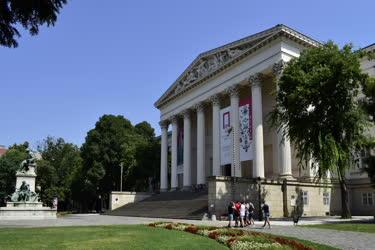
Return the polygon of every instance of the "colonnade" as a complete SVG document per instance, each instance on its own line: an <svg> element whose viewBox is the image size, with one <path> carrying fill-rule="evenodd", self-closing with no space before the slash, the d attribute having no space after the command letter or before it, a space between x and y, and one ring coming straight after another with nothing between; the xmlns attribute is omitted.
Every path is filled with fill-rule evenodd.
<svg viewBox="0 0 375 250"><path fill-rule="evenodd" d="M178 119L182 117L184 137L183 146L183 187L187 189L191 188L193 182L192 177L192 142L191 138L192 122L192 116L196 115L197 138L196 143L197 152L196 165L197 169L196 182L199 186L206 184L206 138L205 134L206 128L205 110L209 104L212 108L212 176L221 176L220 153L220 123L221 95L230 95L230 120L239 122L231 122L232 146L231 176L242 177L242 172L240 158L240 135L239 112L239 89L240 85L234 85L225 90L225 93L217 93L213 95L204 102L200 102L192 106L180 113L160 122L161 130L161 157L160 180L160 187L161 191L168 191L168 125L172 124L171 163L171 170L170 187L172 191L178 188L177 177L177 143L179 126ZM262 95L262 75L259 73L249 77L248 83L251 87L252 106L253 142L254 148L253 157L253 178L265 178L264 159L263 124ZM283 131L279 130L277 135L278 143L278 163L273 163L279 165L279 176L285 178L292 176L290 143L288 139L283 137ZM277 81L280 73L275 75Z"/></svg>

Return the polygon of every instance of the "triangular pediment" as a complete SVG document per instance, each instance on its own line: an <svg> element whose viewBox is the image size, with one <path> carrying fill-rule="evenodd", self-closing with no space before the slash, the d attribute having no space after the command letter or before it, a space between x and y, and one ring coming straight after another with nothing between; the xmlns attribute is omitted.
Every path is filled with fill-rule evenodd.
<svg viewBox="0 0 375 250"><path fill-rule="evenodd" d="M178 78L164 94L159 99L155 104L156 107L159 107L168 101L197 85L198 83L203 81L216 73L226 66L229 65L245 54L252 50L253 51L263 46L267 40L272 40L281 35L284 34L303 41L311 46L318 46L320 43L306 36L283 25L277 25L277 26L239 40L217 48L200 54Z"/></svg>

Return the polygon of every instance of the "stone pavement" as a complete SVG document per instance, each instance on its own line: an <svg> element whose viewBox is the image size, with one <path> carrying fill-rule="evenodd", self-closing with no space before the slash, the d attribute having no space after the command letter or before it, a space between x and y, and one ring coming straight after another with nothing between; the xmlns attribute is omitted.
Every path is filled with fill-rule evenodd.
<svg viewBox="0 0 375 250"><path fill-rule="evenodd" d="M328 245L341 249L375 249L375 234L340 231L324 229L298 227L294 227L290 221L276 220L271 222L273 226L272 229L261 229L262 222L256 222L255 227L248 227L244 230L249 230L268 233L278 235L294 237ZM133 224L146 224L157 221L185 222L186 223L211 225L216 226L224 226L228 223L224 221L209 221L165 219L134 217L112 216L106 216L91 214L78 214L76 215L69 215L53 220L34 220L12 221L0 221L0 228L21 227L40 227L75 226L110 225ZM313 224L340 221L336 218L332 217L330 218L315 218L300 221L300 224ZM363 217L354 219L363 219Z"/></svg>

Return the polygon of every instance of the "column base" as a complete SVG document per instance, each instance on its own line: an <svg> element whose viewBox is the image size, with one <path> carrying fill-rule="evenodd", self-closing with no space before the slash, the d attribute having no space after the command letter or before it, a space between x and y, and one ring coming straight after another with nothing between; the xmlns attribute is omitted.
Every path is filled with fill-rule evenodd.
<svg viewBox="0 0 375 250"><path fill-rule="evenodd" d="M173 189L172 187L169 191L171 192L179 190L177 189L179 188L175 187Z"/></svg>
<svg viewBox="0 0 375 250"><path fill-rule="evenodd" d="M160 192L168 192L168 189L166 188L162 188L164 189L160 189Z"/></svg>

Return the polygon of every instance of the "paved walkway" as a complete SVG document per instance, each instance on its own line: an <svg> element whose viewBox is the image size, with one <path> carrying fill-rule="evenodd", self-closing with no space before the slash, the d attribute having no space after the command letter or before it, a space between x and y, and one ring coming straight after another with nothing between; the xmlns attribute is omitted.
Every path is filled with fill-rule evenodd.
<svg viewBox="0 0 375 250"><path fill-rule="evenodd" d="M375 234L340 231L324 229L297 227L291 226L291 221L273 221L273 225L272 229L261 229L261 222L256 222L255 227L247 227L246 230L249 230L268 233L278 235L294 237L332 246L341 249L375 249ZM148 218L128 217L116 216L86 215L80 214L82 215L69 215L53 220L34 220L12 221L0 221L0 228L19 227L43 227L78 226L105 225L134 224L146 224L157 221L163 221L182 222L196 224L201 224L219 226L225 226L228 222L220 221L201 221ZM327 219L314 219L304 220L299 224L315 224L328 221L333 222L338 221L337 217Z"/></svg>

